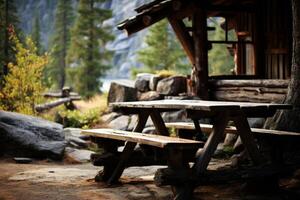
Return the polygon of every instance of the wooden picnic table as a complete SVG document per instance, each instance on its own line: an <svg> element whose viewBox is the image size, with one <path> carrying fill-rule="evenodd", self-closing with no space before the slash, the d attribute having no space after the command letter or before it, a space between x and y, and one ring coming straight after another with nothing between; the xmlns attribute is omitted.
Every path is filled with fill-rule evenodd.
<svg viewBox="0 0 300 200"><path fill-rule="evenodd" d="M259 153L253 137L251 131L247 118L254 117L272 117L278 109L292 109L291 105L284 104L262 103L234 102L213 101L195 100L159 100L155 101L120 102L118 102L109 104L116 110L120 111L124 114L138 114L138 123L134 131L137 132L141 132L145 126L148 117L150 116L158 133L161 135L169 136L169 133L161 116L160 113L170 111L184 109L187 113L187 117L192 119L195 122L203 118L213 118L213 130L208 139L204 147L200 157L196 160L195 167L198 175L204 172L207 167L212 155L221 139L224 131L229 121L233 121L244 145L254 163L258 164L262 163L262 158Z"/></svg>

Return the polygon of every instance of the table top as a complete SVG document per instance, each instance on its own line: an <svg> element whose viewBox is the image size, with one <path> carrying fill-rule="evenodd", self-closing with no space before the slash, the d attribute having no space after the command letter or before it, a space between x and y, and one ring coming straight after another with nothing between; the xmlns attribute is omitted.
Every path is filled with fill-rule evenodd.
<svg viewBox="0 0 300 200"><path fill-rule="evenodd" d="M114 108L130 108L135 109L133 108L139 109L146 108L169 109L182 109L193 110L208 111L237 110L250 110L254 111L257 110L261 111L264 110L269 111L267 110L288 109L292 109L292 106L288 104L284 104L262 103L236 102L220 101L215 101L193 100L156 100L154 101L145 101L123 102L117 102L109 104Z"/></svg>

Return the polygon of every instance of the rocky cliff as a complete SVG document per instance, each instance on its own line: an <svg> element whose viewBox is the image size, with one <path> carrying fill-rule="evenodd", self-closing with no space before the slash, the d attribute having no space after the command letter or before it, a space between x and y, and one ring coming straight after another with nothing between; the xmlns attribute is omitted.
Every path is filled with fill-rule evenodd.
<svg viewBox="0 0 300 200"><path fill-rule="evenodd" d="M125 78L130 75L130 68L135 67L141 67L140 63L137 62L136 57L136 51L141 47L143 43L143 39L145 35L147 30L143 31L132 36L128 37L124 32L117 30L116 26L118 23L135 14L134 8L152 0L108 0L103 6L108 9L111 9L113 13L113 17L105 22L107 24L113 26L113 32L115 36L115 40L108 44L107 47L110 50L114 51L114 56L112 62L113 68L109 74L109 78L121 77ZM53 30L55 11L57 0L17 0L17 6L20 18L20 26L23 31L27 35L31 33L33 20L35 15L39 15L41 26L41 35L43 46L47 49L49 45L49 39L51 36ZM74 10L78 1L74 0Z"/></svg>

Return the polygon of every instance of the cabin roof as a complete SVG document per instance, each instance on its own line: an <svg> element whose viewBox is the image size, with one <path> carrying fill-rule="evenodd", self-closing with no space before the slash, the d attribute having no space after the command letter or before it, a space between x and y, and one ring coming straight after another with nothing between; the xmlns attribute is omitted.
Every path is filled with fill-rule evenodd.
<svg viewBox="0 0 300 200"><path fill-rule="evenodd" d="M151 2L143 5L134 9L137 13L137 14L121 22L117 26L119 30L125 30L129 36L130 35L150 26L155 23L163 19L171 16L179 19L183 19L187 17L191 17L197 7L202 7L206 8L208 17L213 16L220 16L227 15L232 12L254 11L255 0L191 0L155 0Z"/></svg>

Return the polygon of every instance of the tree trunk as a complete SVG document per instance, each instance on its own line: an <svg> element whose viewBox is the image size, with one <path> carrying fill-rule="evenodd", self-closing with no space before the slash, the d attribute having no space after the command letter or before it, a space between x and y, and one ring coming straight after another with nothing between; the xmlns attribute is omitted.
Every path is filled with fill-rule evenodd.
<svg viewBox="0 0 300 200"><path fill-rule="evenodd" d="M300 85L300 0L292 0L292 4L293 26L293 46L292 63L292 67L291 80L289 85L288 92L287 96L285 100L285 103L294 105L294 107L292 110L288 110L277 112L273 119L266 124L266 128L281 130L300 132L300 89L299 91Z"/></svg>

